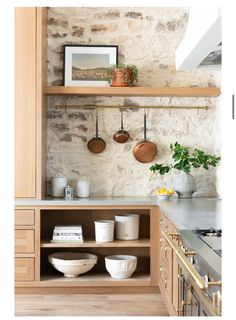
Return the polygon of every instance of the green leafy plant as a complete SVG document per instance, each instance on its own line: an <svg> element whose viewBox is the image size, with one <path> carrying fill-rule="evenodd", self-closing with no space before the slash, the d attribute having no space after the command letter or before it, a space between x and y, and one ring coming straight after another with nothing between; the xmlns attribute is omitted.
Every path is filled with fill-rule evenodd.
<svg viewBox="0 0 236 320"><path fill-rule="evenodd" d="M138 76L138 70L137 66L132 64L133 65L127 64L112 64L108 69L108 74L110 82L112 78L112 74L115 68L116 69L131 70L131 79L129 76L128 72L125 73L125 80L131 87L136 85L137 84Z"/></svg>
<svg viewBox="0 0 236 320"><path fill-rule="evenodd" d="M193 168L199 168L201 167L207 170L212 166L215 167L222 158L219 156L207 154L203 151L198 149L194 149L194 150L191 154L188 147L182 146L177 142L174 144L170 144L170 149L173 153L172 157L174 164L160 164L156 163L152 165L149 169L153 172L159 171L160 174L163 175L167 173L172 169L181 170L189 174Z"/></svg>

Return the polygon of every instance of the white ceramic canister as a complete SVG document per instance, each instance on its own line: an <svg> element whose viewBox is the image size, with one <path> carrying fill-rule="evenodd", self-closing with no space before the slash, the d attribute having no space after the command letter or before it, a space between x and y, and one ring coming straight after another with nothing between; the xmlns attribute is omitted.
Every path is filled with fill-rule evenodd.
<svg viewBox="0 0 236 320"><path fill-rule="evenodd" d="M100 243L107 242L112 242L114 239L114 227L115 221L111 220L99 220L94 222L95 224L95 238L96 242Z"/></svg>
<svg viewBox="0 0 236 320"><path fill-rule="evenodd" d="M89 197L90 192L89 190L90 184L89 180L88 180L85 178L81 178L81 179L77 181L76 188L76 196L79 197Z"/></svg>
<svg viewBox="0 0 236 320"><path fill-rule="evenodd" d="M120 240L135 240L139 238L139 215L137 214L123 214L121 215L115 215L116 229L116 238Z"/></svg>
<svg viewBox="0 0 236 320"><path fill-rule="evenodd" d="M51 196L54 197L64 197L64 189L67 185L67 178L61 175L62 174L57 174L56 176L51 178Z"/></svg>

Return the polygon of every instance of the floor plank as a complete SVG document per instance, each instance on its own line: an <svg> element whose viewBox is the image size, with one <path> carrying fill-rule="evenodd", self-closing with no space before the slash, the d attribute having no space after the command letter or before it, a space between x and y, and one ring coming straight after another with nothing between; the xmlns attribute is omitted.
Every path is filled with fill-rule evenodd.
<svg viewBox="0 0 236 320"><path fill-rule="evenodd" d="M15 312L16 316L168 316L168 313L160 293L147 293L143 294L137 293L139 294L68 294L32 295L15 295Z"/></svg>

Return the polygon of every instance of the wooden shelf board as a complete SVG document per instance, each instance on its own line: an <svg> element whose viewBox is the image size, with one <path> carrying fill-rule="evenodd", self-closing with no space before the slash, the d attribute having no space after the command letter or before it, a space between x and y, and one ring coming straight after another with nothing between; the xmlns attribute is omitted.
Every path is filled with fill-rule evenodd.
<svg viewBox="0 0 236 320"><path fill-rule="evenodd" d="M15 253L15 258L35 258L35 254L33 253Z"/></svg>
<svg viewBox="0 0 236 320"><path fill-rule="evenodd" d="M92 247L90 248L99 247L146 247L150 247L150 239L140 239L136 240L122 241L116 240L112 242L101 243L97 243L93 240L87 240L82 243L73 243L75 242L69 243L62 243L64 242L56 243L51 243L50 240L45 240L41 241L41 248L58 248L85 247Z"/></svg>
<svg viewBox="0 0 236 320"><path fill-rule="evenodd" d="M69 286L73 287L80 286L92 287L101 286L145 286L150 285L150 274L134 274L131 278L125 279L113 279L108 273L104 274L104 273L100 274L92 273L90 274L88 273L75 278L66 278L62 276L54 275L50 275L41 276L41 281L39 282L40 286L51 286L56 287Z"/></svg>
<svg viewBox="0 0 236 320"><path fill-rule="evenodd" d="M148 96L171 97L214 97L220 95L220 88L212 87L77 87L55 86L48 86L44 88L44 95L70 95L93 96Z"/></svg>

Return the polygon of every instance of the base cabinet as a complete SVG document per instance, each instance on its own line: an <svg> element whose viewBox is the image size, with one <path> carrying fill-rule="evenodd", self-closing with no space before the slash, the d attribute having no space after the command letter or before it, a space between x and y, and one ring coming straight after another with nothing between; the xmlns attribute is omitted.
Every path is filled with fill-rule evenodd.
<svg viewBox="0 0 236 320"><path fill-rule="evenodd" d="M160 278L160 290L165 301L168 311L171 316L177 316L179 308L179 283L178 279L179 269L177 258L172 249L164 238L161 232L167 232L176 233L177 231L168 218L160 211L160 266L159 270Z"/></svg>
<svg viewBox="0 0 236 320"><path fill-rule="evenodd" d="M159 266L158 262L159 250L158 244L159 234L159 211L157 206L116 206L106 207L92 206L74 207L76 206L58 207L49 206L41 208L17 208L16 212L15 239L15 270L16 288L24 288L26 293L28 288L40 288L41 291L48 288L53 288L54 292L63 292L63 289L77 288L79 293L87 288L91 288L90 292L95 292L94 289L109 287L111 292L115 289L122 288L123 292L128 288L133 288L134 292L141 292L144 290L151 292L158 291L159 276L158 272ZM94 222L98 220L115 220L115 215L124 214L126 213L139 215L139 238L136 240L118 240L115 233L113 242L97 243L95 239L95 226ZM97 264L88 272L76 278L70 279L66 278L49 263L48 256L52 253L65 251L80 252L85 252L97 255L98 259ZM130 278L126 279L113 279L109 274L105 267L105 257L109 255L133 255L138 257L137 268ZM51 242L53 231L55 225L82 225L84 243ZM25 224L33 220L29 213L35 210L34 225Z"/></svg>

